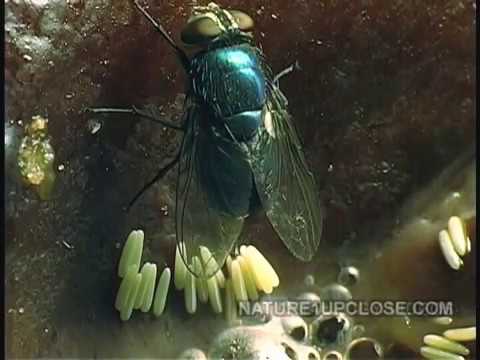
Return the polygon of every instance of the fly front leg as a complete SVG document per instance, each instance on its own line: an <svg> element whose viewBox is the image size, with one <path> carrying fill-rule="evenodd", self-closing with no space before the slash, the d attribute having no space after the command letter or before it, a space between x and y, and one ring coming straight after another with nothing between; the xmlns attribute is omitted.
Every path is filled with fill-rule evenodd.
<svg viewBox="0 0 480 360"><path fill-rule="evenodd" d="M151 111L135 108L137 107L132 106L131 108L87 108L86 111L95 114L100 114L104 115L113 114L124 114L137 116L160 124L166 127L176 130L180 131L184 131L184 125L178 125L170 121L161 118L157 116Z"/></svg>

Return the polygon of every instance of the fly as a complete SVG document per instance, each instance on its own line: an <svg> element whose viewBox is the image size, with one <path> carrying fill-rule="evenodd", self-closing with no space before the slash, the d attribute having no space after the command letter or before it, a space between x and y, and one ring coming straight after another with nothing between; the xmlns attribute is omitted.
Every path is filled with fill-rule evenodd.
<svg viewBox="0 0 480 360"><path fill-rule="evenodd" d="M160 123L167 127L183 132L183 139L177 155L168 163L137 193L130 205L147 189L178 164L176 191L176 236L182 258L190 271L195 274L192 260L195 255L201 258L200 249L205 246L213 256L215 267L208 266L210 276L220 268L238 240L245 219L258 207L262 207L275 231L292 254L303 261L310 261L318 248L322 230L323 215L317 193L314 177L308 169L291 117L287 110L287 99L279 89L278 82L284 71L274 77L261 51L254 43L251 31L254 25L252 18L242 11L224 9L212 2L207 6L196 6L181 34L182 43L197 47L198 51L190 59L165 30L138 2L133 3L174 50L189 79L181 126L160 118L151 107L139 108L94 108L89 111L102 114L130 114Z"/></svg>

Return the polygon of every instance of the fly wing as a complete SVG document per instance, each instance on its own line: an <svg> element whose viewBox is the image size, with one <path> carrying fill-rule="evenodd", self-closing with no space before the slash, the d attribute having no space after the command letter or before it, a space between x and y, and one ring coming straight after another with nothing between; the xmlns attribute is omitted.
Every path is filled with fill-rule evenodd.
<svg viewBox="0 0 480 360"><path fill-rule="evenodd" d="M208 129L202 126L202 120L203 113L197 105L189 104L187 99L187 127L181 150L181 158L179 163L176 194L176 231L178 243L183 243L185 247L179 246L180 253L189 271L198 276L193 267L193 257L198 256L203 263L207 278L211 276L221 268L232 249L241 232L245 213L246 201L242 200L242 196L232 196L232 191L236 194L244 193L243 199L253 186L251 175L247 180L237 177L229 164L233 166L238 166L229 158L233 151L218 137L212 136Z"/></svg>
<svg viewBox="0 0 480 360"><path fill-rule="evenodd" d="M319 245L322 229L323 215L314 178L307 166L298 136L287 111L287 100L275 85L269 84L269 94L264 113L262 124L259 129L258 138L250 144L252 167L258 192L263 206L270 221L275 230L286 246L296 257L304 261L310 261Z"/></svg>

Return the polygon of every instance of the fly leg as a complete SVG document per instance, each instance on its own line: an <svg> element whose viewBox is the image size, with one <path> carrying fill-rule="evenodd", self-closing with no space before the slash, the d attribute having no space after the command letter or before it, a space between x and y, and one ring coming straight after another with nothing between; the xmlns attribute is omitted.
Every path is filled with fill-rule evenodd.
<svg viewBox="0 0 480 360"><path fill-rule="evenodd" d="M143 6L139 4L138 0L132 0L135 6L144 16L161 35L169 44L174 50L185 70L189 70L190 62L186 54L182 49L180 49L173 39L169 36L167 32L162 25L157 22L148 12Z"/></svg>
<svg viewBox="0 0 480 360"><path fill-rule="evenodd" d="M168 171L172 169L178 162L180 160L181 152L180 150L175 157L162 168L160 169L156 175L139 190L129 203L126 209L128 212L130 209L135 203L145 192L147 190L155 183L161 179L162 177L166 175Z"/></svg>
<svg viewBox="0 0 480 360"><path fill-rule="evenodd" d="M300 70L301 68L297 60L296 62L292 64L283 70L281 71L274 77L273 82L276 87L279 88L279 80L284 76L288 74L294 70Z"/></svg>
<svg viewBox="0 0 480 360"><path fill-rule="evenodd" d="M167 120L162 119L156 116L152 113L145 110L142 110L135 107L129 108L87 108L87 112L98 114L128 114L141 117L154 122L161 124L166 127L176 130L180 131L184 131L184 127L176 124Z"/></svg>

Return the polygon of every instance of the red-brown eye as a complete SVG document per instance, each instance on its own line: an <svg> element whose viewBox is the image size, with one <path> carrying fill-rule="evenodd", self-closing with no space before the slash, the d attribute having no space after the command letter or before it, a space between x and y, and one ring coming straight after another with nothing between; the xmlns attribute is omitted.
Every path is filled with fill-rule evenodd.
<svg viewBox="0 0 480 360"><path fill-rule="evenodd" d="M234 17L240 29L240 30L245 31L252 30L254 26L254 22L252 18L250 16L243 12L238 10L229 10L230 14Z"/></svg>
<svg viewBox="0 0 480 360"><path fill-rule="evenodd" d="M207 16L200 15L192 18L188 21L181 33L181 39L183 43L190 45L199 45L209 41L221 34L221 30L214 20ZM229 10L228 12L232 15L238 25L239 29L243 31L248 31L252 29L254 25L253 19L250 16L243 12L238 10Z"/></svg>
<svg viewBox="0 0 480 360"><path fill-rule="evenodd" d="M204 43L220 35L221 31L217 24L210 18L205 16L201 16L190 19L181 33L181 39L183 43L191 45L195 45Z"/></svg>

